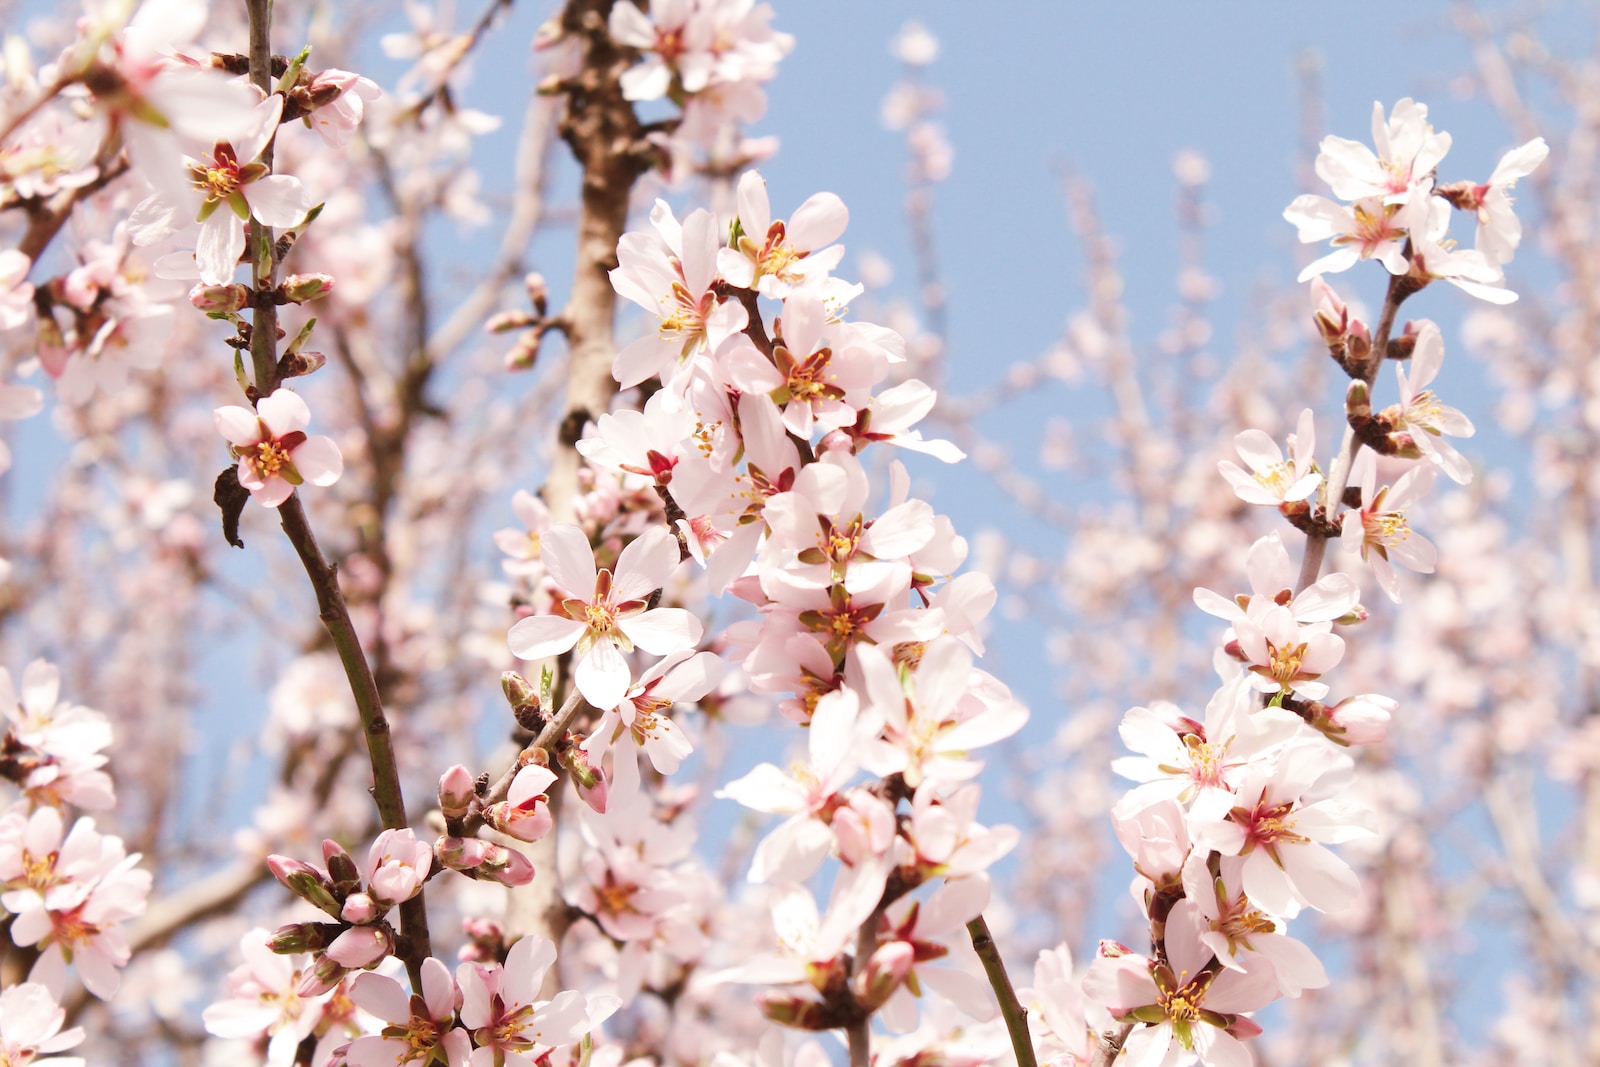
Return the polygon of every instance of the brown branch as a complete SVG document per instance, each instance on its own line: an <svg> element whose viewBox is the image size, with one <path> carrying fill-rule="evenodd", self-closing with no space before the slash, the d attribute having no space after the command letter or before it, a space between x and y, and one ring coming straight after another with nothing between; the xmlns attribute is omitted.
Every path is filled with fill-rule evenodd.
<svg viewBox="0 0 1600 1067"><path fill-rule="evenodd" d="M402 829L408 824L391 733L371 670L339 586L335 569L325 560L297 493L278 508L282 527L301 560L316 596L320 616L343 665L360 716L373 774L372 793L385 828ZM250 347L258 396L270 395L277 383L277 311L271 301L257 300L254 306ZM400 951L414 990L421 990L421 962L431 954L424 894L420 891L400 906ZM250 31L250 70L252 82L268 92L271 88L271 0L248 0ZM275 283L276 255L257 256L263 242L271 246L271 229L251 220L249 253L255 292L270 292ZM270 165L270 147L262 159Z"/></svg>
<svg viewBox="0 0 1600 1067"><path fill-rule="evenodd" d="M965 925L998 1001L1019 1067L1037 1067L1037 1061L1029 1033L1026 1008L1020 1004L995 942L982 914Z"/></svg>

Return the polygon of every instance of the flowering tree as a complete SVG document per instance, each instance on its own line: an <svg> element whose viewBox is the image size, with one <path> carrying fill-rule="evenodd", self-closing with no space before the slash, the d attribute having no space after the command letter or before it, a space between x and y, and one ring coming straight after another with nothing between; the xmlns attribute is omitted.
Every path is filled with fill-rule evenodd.
<svg viewBox="0 0 1600 1067"><path fill-rule="evenodd" d="M1029 796L1025 828L995 824L978 778L1029 712L981 659L1001 594L953 523L917 495L903 456L959 463L969 449L1022 505L1059 517L974 431L983 398L939 398L941 299L927 211L949 161L921 75L936 48L915 30L896 44L910 71L891 102L913 152L911 214L929 307L901 330L867 318L874 297L842 271L848 207L832 192L774 207L759 171L776 146L746 134L793 40L750 0L568 0L537 33L549 72L523 121L515 200L501 246L442 320L426 232L435 218L479 212L471 145L499 122L456 99L467 63L510 3L496 0L463 32L420 3L383 48L416 64L390 88L338 66L338 34L253 0L237 13L186 0L91 2L43 65L15 38L0 108L0 197L15 243L0 255L0 317L11 351L0 416L28 420L50 404L72 443L63 458L29 448L13 475L54 482L5 546L7 642L56 652L0 679L10 805L0 816L0 897L10 944L0 966L0 1056L204 1054L272 1064L935 1064L1250 1064L1253 1044L1332 1064L1353 1045L1365 1061L1443 1062L1451 1046L1428 967L1426 828L1397 768L1430 743L1395 692L1465 709L1489 697L1450 693L1440 657L1503 659L1475 644L1478 611L1530 660L1589 663L1587 644L1547 646L1506 585L1484 592L1505 561L1468 535L1492 528L1492 500L1457 495L1438 549L1410 521L1444 485L1474 482L1470 417L1440 399L1445 331L1400 314L1451 286L1497 310L1516 299L1505 274L1523 236L1510 195L1549 155L1537 125L1480 180L1451 181L1450 139L1411 98L1374 108L1370 142L1325 137L1314 165L1328 192L1299 195L1282 214L1322 254L1301 271L1297 311L1323 351L1278 381L1242 374L1216 386L1233 415L1156 424L1154 406L1204 414L1183 390L1146 397L1109 284L1046 367L1091 364L1114 396L1134 516L1075 516L1060 644L1155 648L1150 678L1103 653L1070 746L1081 776ZM275 763L231 841L215 814L193 823L195 783L170 772L193 736L199 633L227 654L229 687L271 690L268 721L238 730ZM1573 996L1566 970L1599 975L1566 900L1545 882L1514 777L1480 739L1476 777L1552 969L1542 988ZM548 214L543 170L558 137L580 169L570 285L525 272L524 248ZM1135 948L1104 932L1088 966L1073 963L1092 888L1131 861L1143 935ZM721 757L735 724L763 721L794 759L728 771ZM1115 273L1085 188L1071 187L1076 220L1099 280ZM1365 1005L1404 990L1387 1044L1351 1038ZM1471 25L1501 107L1523 115L1487 30ZM492 534L503 578L487 587L479 569L492 513L509 503L521 526ZM1317 412L1316 376L1330 366L1344 379L1339 406ZM1107 760L1104 700L1116 701L1125 756ZM1342 277L1359 268L1380 299L1367 317ZM1476 319L1480 346L1509 345L1510 319ZM1479 677L1499 695L1538 688L1511 669ZM712 800L765 816L719 832ZM1178 176L1194 208L1205 168L1191 158ZM1593 622L1586 584L1566 608L1577 630ZM1356 959L1340 978L1304 939ZM1588 549L1585 495L1563 529ZM1417 588L1455 603L1401 615ZM1348 1008L1261 1015L1280 999ZM481 326L511 341L492 353L468 341ZM1031 904L1053 920L1038 932L1015 920ZM1333 941L1308 913L1348 917ZM1105 767L1137 784L1107 796Z"/></svg>

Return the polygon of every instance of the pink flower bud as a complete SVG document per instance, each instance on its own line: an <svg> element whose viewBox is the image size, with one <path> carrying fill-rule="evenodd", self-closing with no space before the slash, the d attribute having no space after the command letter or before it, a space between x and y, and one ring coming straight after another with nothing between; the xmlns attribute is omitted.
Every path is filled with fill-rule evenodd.
<svg viewBox="0 0 1600 1067"><path fill-rule="evenodd" d="M915 959L915 948L909 942L896 940L882 946L869 957L866 969L857 978L856 996L865 1010L874 1011L885 1003L910 972Z"/></svg>
<svg viewBox="0 0 1600 1067"><path fill-rule="evenodd" d="M346 899L339 917L346 922L359 925L371 923L380 918L384 911L367 893L355 893Z"/></svg>
<svg viewBox="0 0 1600 1067"><path fill-rule="evenodd" d="M278 855L270 855L267 860L269 868L277 879L294 894L332 916L340 915L341 905L327 876L316 868L297 860Z"/></svg>
<svg viewBox="0 0 1600 1067"><path fill-rule="evenodd" d="M354 926L341 933L328 947L324 956L347 969L371 969L394 951L393 936L385 925L373 925Z"/></svg>
<svg viewBox="0 0 1600 1067"><path fill-rule="evenodd" d="M317 996L334 988L349 970L325 953L316 957L313 967L307 971L296 992L300 997L310 997Z"/></svg>
<svg viewBox="0 0 1600 1067"><path fill-rule="evenodd" d="M432 848L417 840L413 831L407 828L385 830L376 840L370 850L365 874L369 893L378 904L388 906L398 904L416 895L425 881L432 863Z"/></svg>
<svg viewBox="0 0 1600 1067"><path fill-rule="evenodd" d="M1347 698L1326 709L1326 714L1319 717L1311 724L1336 743L1357 746L1381 744L1386 740L1388 727L1392 714L1398 707L1396 700L1377 694L1363 694Z"/></svg>
<svg viewBox="0 0 1600 1067"><path fill-rule="evenodd" d="M507 310L493 315L484 325L485 332L492 333L501 333L516 329L521 329L534 325L538 320L535 316L526 311L518 310Z"/></svg>
<svg viewBox="0 0 1600 1067"><path fill-rule="evenodd" d="M323 273L292 274L282 282L282 290L285 298L291 302L298 304L320 299L332 292L335 282L333 276Z"/></svg>
<svg viewBox="0 0 1600 1067"><path fill-rule="evenodd" d="M486 842L487 848L483 862L477 867L476 876L513 888L530 883L535 875L534 866L523 854L513 849Z"/></svg>
<svg viewBox="0 0 1600 1067"><path fill-rule="evenodd" d="M353 891L359 886L360 874L353 860L340 844L330 839L325 839L322 846L325 861L330 879L333 883L336 892L343 890L347 892Z"/></svg>
<svg viewBox="0 0 1600 1067"><path fill-rule="evenodd" d="M242 284L225 284L223 285L197 285L189 293L190 302L198 310L208 313L234 313L244 308L250 304L251 290Z"/></svg>
<svg viewBox="0 0 1600 1067"><path fill-rule="evenodd" d="M607 784L599 769L591 764L586 753L576 744L566 744L557 749L558 761L568 770L581 798L597 813L605 814L607 802Z"/></svg>
<svg viewBox="0 0 1600 1067"><path fill-rule="evenodd" d="M460 818L466 815L476 794L474 779L469 770L462 765L457 764L448 769L440 778L438 789L438 799L442 814L448 819Z"/></svg>

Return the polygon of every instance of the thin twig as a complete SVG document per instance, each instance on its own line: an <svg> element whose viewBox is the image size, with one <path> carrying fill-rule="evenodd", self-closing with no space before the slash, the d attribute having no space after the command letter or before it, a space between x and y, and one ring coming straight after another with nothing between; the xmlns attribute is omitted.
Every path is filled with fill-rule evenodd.
<svg viewBox="0 0 1600 1067"><path fill-rule="evenodd" d="M1037 1061L1029 1033L1026 1008L1020 1004L995 942L984 918L981 914L966 924L969 935L995 993L1016 1056L1018 1067L1036 1067Z"/></svg>

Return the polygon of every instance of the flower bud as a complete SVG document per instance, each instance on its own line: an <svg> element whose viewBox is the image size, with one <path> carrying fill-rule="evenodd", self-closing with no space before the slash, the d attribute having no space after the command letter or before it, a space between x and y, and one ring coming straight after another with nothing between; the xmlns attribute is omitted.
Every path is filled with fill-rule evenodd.
<svg viewBox="0 0 1600 1067"><path fill-rule="evenodd" d="M339 916L343 921L358 925L372 923L379 919L387 909L380 907L368 893L354 893L347 898Z"/></svg>
<svg viewBox="0 0 1600 1067"><path fill-rule="evenodd" d="M356 890L360 883L359 871L351 856L335 841L326 838L323 843L323 854L335 895L345 895Z"/></svg>
<svg viewBox="0 0 1600 1067"><path fill-rule="evenodd" d="M287 353L280 358L278 365L278 378L281 380L308 375L320 369L326 364L326 357L323 353L307 351L295 351Z"/></svg>
<svg viewBox="0 0 1600 1067"><path fill-rule="evenodd" d="M884 1004L910 973L915 957L914 947L908 942L896 940L882 946L869 957L866 968L856 979L856 996L862 1007L869 1012L876 1010Z"/></svg>
<svg viewBox="0 0 1600 1067"><path fill-rule="evenodd" d="M197 285L189 292L189 300L196 309L209 314L220 314L236 312L250 305L251 289L241 284L225 284L223 285Z"/></svg>
<svg viewBox="0 0 1600 1067"><path fill-rule="evenodd" d="M440 809L446 819L462 818L468 813L471 802L476 796L475 783L470 771L462 765L458 764L449 768L440 778L438 789L438 798Z"/></svg>
<svg viewBox="0 0 1600 1067"><path fill-rule="evenodd" d="M820 1002L799 996L779 994L766 994L758 997L758 1003L764 1015L776 1023L798 1029L817 1031L832 1029L846 1025L844 1021L834 1019L838 1013Z"/></svg>
<svg viewBox="0 0 1600 1067"><path fill-rule="evenodd" d="M539 330L528 330L519 336L516 343L506 356L504 362L505 370L512 372L532 370L537 362L542 336Z"/></svg>
<svg viewBox="0 0 1600 1067"><path fill-rule="evenodd" d="M337 917L340 913L341 904L327 876L317 869L300 861L279 855L270 855L267 860L269 868L277 879L294 894L330 915Z"/></svg>
<svg viewBox="0 0 1600 1067"><path fill-rule="evenodd" d="M1381 744L1386 740L1389 721L1398 705L1393 699L1377 694L1362 694L1344 699L1332 707L1322 706L1311 724L1331 740L1341 745L1356 746Z"/></svg>
<svg viewBox="0 0 1600 1067"><path fill-rule="evenodd" d="M548 287L544 276L538 272L530 272L524 276L524 283L530 302L537 313L541 318L545 316L548 304Z"/></svg>
<svg viewBox="0 0 1600 1067"><path fill-rule="evenodd" d="M370 849L365 873L368 889L374 901L385 907L401 903L416 895L426 880L432 861L432 847L417 840L412 829L388 829L381 833Z"/></svg>
<svg viewBox="0 0 1600 1067"><path fill-rule="evenodd" d="M323 949L327 943L327 938L320 924L308 923L296 923L283 926L274 931L269 940L268 947L276 954L284 955L313 952Z"/></svg>
<svg viewBox="0 0 1600 1067"><path fill-rule="evenodd" d="M476 870L476 876L512 888L527 884L532 881L536 871L530 861L520 851L491 843L486 843L484 860Z"/></svg>
<svg viewBox="0 0 1600 1067"><path fill-rule="evenodd" d="M485 323L484 330L488 333L501 333L532 326L538 321L537 317L527 311L517 310L510 310L496 313Z"/></svg>
<svg viewBox="0 0 1600 1067"><path fill-rule="evenodd" d="M516 671L505 671L502 676L502 688L519 726L536 734L542 729L546 721L542 711L540 699L537 689Z"/></svg>
<svg viewBox="0 0 1600 1067"><path fill-rule="evenodd" d="M569 743L558 746L557 753L558 760L568 771L581 797L596 813L604 814L607 806L607 784L601 772L590 763L587 754L579 745Z"/></svg>
<svg viewBox="0 0 1600 1067"><path fill-rule="evenodd" d="M371 969L394 951L394 939L386 924L353 926L341 933L327 948L325 957L348 969Z"/></svg>
<svg viewBox="0 0 1600 1067"><path fill-rule="evenodd" d="M293 274L285 279L281 286L284 297L290 302L298 304L313 301L326 296L333 290L335 282L333 276L324 273Z"/></svg>
<svg viewBox="0 0 1600 1067"><path fill-rule="evenodd" d="M330 991L344 976L349 970L325 953L317 956L313 965L305 974L296 992L301 997L313 997Z"/></svg>

